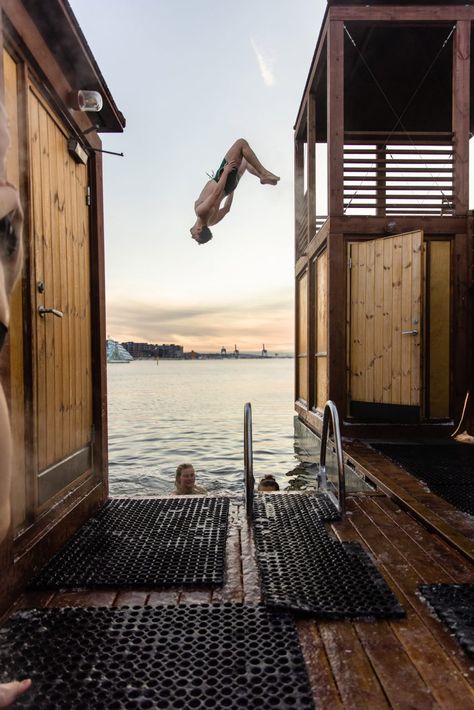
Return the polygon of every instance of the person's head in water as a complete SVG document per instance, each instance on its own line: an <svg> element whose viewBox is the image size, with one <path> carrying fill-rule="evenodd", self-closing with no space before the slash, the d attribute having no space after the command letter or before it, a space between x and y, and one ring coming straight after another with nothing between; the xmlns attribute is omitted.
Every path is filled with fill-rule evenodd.
<svg viewBox="0 0 474 710"><path fill-rule="evenodd" d="M204 225L199 225L195 224L190 230L192 237L197 243L201 245L206 243L212 239L213 237L212 233L208 226Z"/></svg>
<svg viewBox="0 0 474 710"><path fill-rule="evenodd" d="M178 466L176 470L175 485L177 491L183 493L189 493L193 492L195 485L195 471L192 465L187 463L183 463Z"/></svg>
<svg viewBox="0 0 474 710"><path fill-rule="evenodd" d="M262 492L268 492L279 491L280 489L278 482L275 479L273 475L267 474L260 480L257 491Z"/></svg>

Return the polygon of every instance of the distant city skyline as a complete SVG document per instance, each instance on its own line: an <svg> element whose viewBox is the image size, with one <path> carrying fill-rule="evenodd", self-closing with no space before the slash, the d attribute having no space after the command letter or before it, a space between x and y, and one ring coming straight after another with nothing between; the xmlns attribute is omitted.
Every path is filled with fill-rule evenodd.
<svg viewBox="0 0 474 710"><path fill-rule="evenodd" d="M212 349L199 349L194 347L186 348L180 343L176 342L154 341L146 338L139 340L119 340L108 333L107 338L108 341L116 342L124 346L131 344L133 346L147 345L151 348L181 348L184 353L194 352L203 354L218 353L225 349L228 356L234 355L236 349L239 354L250 354L259 353L264 351L268 353L275 353L279 352L286 355L293 354L293 350L289 351L281 350L279 351L274 348L268 348L266 343L257 344L252 348L244 349L240 348L238 343L234 343L230 345L224 343L219 347Z"/></svg>
<svg viewBox="0 0 474 710"><path fill-rule="evenodd" d="M107 330L118 341L149 340L182 344L187 349L211 351L236 342L240 350L254 350L262 342L275 351L293 351L294 310L293 128L326 5L325 0L258 0L227 4L217 0L135 0L69 0L119 109L128 120L124 134L101 134L104 149L125 153L125 158L104 155L104 209L105 223ZM261 186L255 176L245 175L236 192L231 212L214 230L214 240L201 248L191 240L189 229L194 221L193 204L212 169L216 170L226 150L239 136L247 139L264 165L282 177L278 187Z"/></svg>

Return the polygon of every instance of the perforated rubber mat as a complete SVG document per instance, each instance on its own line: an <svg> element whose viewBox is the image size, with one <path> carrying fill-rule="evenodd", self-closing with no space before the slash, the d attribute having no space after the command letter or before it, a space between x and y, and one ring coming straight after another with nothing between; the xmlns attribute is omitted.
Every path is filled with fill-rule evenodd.
<svg viewBox="0 0 474 710"><path fill-rule="evenodd" d="M404 617L404 611L365 551L356 543L342 543L330 537L324 526L324 520L335 519L336 513L335 508L323 498L301 495L284 496L265 494L254 499L255 538L264 599L269 606L311 613L323 618Z"/></svg>
<svg viewBox="0 0 474 710"><path fill-rule="evenodd" d="M221 585L223 581L229 502L227 498L213 498L178 497L166 499L113 499L108 501L53 558L32 583L31 587L49 589L124 585L135 586Z"/></svg>
<svg viewBox="0 0 474 710"><path fill-rule="evenodd" d="M474 584L435 584L433 585L421 585L419 589L420 593L435 611L440 620L444 622L470 657L474 658Z"/></svg>
<svg viewBox="0 0 474 710"><path fill-rule="evenodd" d="M474 515L474 446L456 443L430 445L420 444L385 444L371 443L373 447L400 465L417 478L425 483L432 492L443 498L452 505L462 511Z"/></svg>
<svg viewBox="0 0 474 710"><path fill-rule="evenodd" d="M15 706L47 710L151 709L162 708L192 710L222 708L226 710L290 708L314 708L306 670L293 620L287 615L272 613L262 607L224 604L133 608L45 609L21 612L12 617L0 631L0 682L8 679L29 676L33 679L32 689L17 702Z"/></svg>

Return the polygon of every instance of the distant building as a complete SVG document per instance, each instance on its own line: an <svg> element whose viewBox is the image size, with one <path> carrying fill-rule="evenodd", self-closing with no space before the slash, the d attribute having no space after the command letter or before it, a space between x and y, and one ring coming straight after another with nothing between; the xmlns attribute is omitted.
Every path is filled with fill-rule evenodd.
<svg viewBox="0 0 474 710"><path fill-rule="evenodd" d="M123 342L122 345L134 359L154 359L158 358L171 359L183 359L183 346L172 344L163 344L161 345L142 342L137 343L129 341L131 342Z"/></svg>
<svg viewBox="0 0 474 710"><path fill-rule="evenodd" d="M128 363L134 359L130 354L122 345L117 342L107 338L106 347L106 355L108 363Z"/></svg>

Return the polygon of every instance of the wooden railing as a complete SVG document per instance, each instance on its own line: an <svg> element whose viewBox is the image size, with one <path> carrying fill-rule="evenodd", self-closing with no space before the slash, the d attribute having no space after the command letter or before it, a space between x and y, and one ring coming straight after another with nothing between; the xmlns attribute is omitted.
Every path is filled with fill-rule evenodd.
<svg viewBox="0 0 474 710"><path fill-rule="evenodd" d="M417 133L393 132L387 135L375 132L345 132L343 190L345 215L378 216L388 217L392 215L449 216L454 215L454 154L452 133ZM306 193L296 200L295 217L296 260L303 256L314 234L309 234L308 223L308 202ZM316 215L315 220L316 234L327 219L326 215Z"/></svg>
<svg viewBox="0 0 474 710"><path fill-rule="evenodd" d="M377 133L345 133L344 160L344 214L383 215L453 215L453 149L451 133L411 133L392 133L388 136Z"/></svg>

